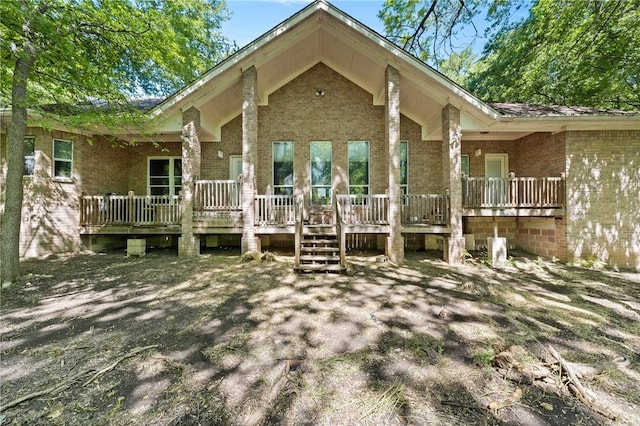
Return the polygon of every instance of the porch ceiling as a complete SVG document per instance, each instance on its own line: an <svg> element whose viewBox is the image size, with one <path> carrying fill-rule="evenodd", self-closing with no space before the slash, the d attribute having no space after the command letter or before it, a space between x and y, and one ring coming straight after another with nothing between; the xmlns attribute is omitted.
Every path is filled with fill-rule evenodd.
<svg viewBox="0 0 640 426"><path fill-rule="evenodd" d="M252 43L209 72L209 78L205 78L174 96L173 101L162 107L162 120L158 129L166 134L179 135L181 128L181 111L193 106L200 109L204 140L219 140L221 127L242 112L242 71L254 65L258 73L258 101L260 105L268 105L270 94L321 62L372 95L374 104L385 105L385 72L388 64L400 70L401 112L422 126L423 136L440 135L440 111L448 103L452 103L463 111L463 115L470 117L469 121L486 127L494 119L489 108L483 111L471 105L472 96L462 90L452 91L451 87L455 85L396 47L374 32L331 6L321 2L307 7L301 12Z"/></svg>

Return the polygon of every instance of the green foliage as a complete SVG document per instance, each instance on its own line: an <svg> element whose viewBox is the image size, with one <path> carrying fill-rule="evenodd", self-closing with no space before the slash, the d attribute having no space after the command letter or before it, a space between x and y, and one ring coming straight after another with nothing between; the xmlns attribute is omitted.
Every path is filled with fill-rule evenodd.
<svg viewBox="0 0 640 426"><path fill-rule="evenodd" d="M640 109L640 25L640 0L613 1L605 0L588 2L575 0L540 0L533 3L528 19L511 28L507 27L498 33L485 48L484 56L469 82L470 89L483 99L496 101L527 102L547 104L578 105L609 108Z"/></svg>
<svg viewBox="0 0 640 426"><path fill-rule="evenodd" d="M229 53L234 46L219 33L221 25L227 17L225 0L4 0L0 3L1 29L0 48L3 54L0 58L0 103L5 106L18 102L23 106L44 113L66 117L118 112L123 122L135 115L136 109L129 109L128 99L135 97L168 94L188 83ZM36 58L30 70L27 99L11 99L11 89L15 66L20 58L25 58L30 48ZM42 107L48 104L58 105L57 109Z"/></svg>
<svg viewBox="0 0 640 426"><path fill-rule="evenodd" d="M493 0L489 1L471 0L387 0L379 13L389 38L458 83L464 85L483 100L492 101L571 105L626 109L640 109L640 5L640 0ZM489 40L480 60L474 63L469 51L480 34L473 21L483 14L487 25L484 36ZM525 19L518 20L518 10L529 9Z"/></svg>

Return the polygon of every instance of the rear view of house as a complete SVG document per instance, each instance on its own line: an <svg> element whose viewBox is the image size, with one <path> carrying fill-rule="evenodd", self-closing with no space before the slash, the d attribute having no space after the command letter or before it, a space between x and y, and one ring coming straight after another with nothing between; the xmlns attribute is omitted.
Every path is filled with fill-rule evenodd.
<svg viewBox="0 0 640 426"><path fill-rule="evenodd" d="M297 269L343 269L348 248L377 249L396 262L402 262L405 250L440 249L448 262L459 262L465 250L483 246L491 236L505 237L506 245L564 261L595 258L620 267L640 269L640 113L577 108L485 103L330 4L316 1L206 73L199 80L149 110L153 139L131 134L112 135L124 140L142 140L134 145L115 146L97 134L91 147L82 135L64 129L29 127L26 141L25 196L20 252L26 257L100 247L142 237L159 241L177 241L179 256L197 255L203 247L238 243L243 252L278 246L295 248ZM7 115L2 117L1 151L4 171Z"/></svg>

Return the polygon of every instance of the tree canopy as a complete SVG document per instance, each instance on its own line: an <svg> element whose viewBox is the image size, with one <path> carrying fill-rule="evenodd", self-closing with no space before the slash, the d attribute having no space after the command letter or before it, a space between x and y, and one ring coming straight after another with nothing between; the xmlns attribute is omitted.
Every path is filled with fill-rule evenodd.
<svg viewBox="0 0 640 426"><path fill-rule="evenodd" d="M590 106L607 108L640 109L640 28L640 0L551 0L517 1L493 0L489 2L477 0L388 0L378 16L383 20L388 36L410 52L441 71L485 100ZM488 41L480 57L477 61L468 51L481 35L475 23L481 17L487 25L484 36ZM514 18L519 10L529 11L523 19Z"/></svg>
<svg viewBox="0 0 640 426"><path fill-rule="evenodd" d="M129 125L142 115L129 102L131 98L152 95L165 95L188 83L229 53L235 47L220 32L221 25L228 17L225 0L1 0L0 5L0 107L12 106L11 121L8 126L8 137L5 210L2 219L2 246L0 271L3 281L14 281L19 275L19 243L22 202L23 143L26 130L28 109L44 116L54 113L56 120L74 129L97 123L110 127Z"/></svg>
<svg viewBox="0 0 640 426"><path fill-rule="evenodd" d="M38 110L45 104L76 105L84 103L121 103L133 97L149 95L166 95L188 83L228 54L233 46L219 31L227 15L225 0L4 0L0 3L1 29L0 48L3 54L0 60L0 76L3 82L0 94L2 105L13 105L11 86L17 61L33 55L33 62L28 80L27 98L19 101L29 108Z"/></svg>

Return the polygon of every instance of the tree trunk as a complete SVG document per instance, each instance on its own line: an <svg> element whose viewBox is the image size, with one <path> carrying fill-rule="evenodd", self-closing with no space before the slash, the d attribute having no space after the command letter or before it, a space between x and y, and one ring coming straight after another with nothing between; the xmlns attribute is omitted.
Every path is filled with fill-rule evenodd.
<svg viewBox="0 0 640 426"><path fill-rule="evenodd" d="M15 282L20 275L19 261L20 257L20 237L21 217L23 198L23 187L22 178L24 166L24 140L27 124L27 102L28 78L35 61L36 53L31 43L27 40L23 44L24 52L18 52L14 70L12 92L12 118L8 127L7 172L6 179L5 210L2 219L2 238L1 245L0 282Z"/></svg>

